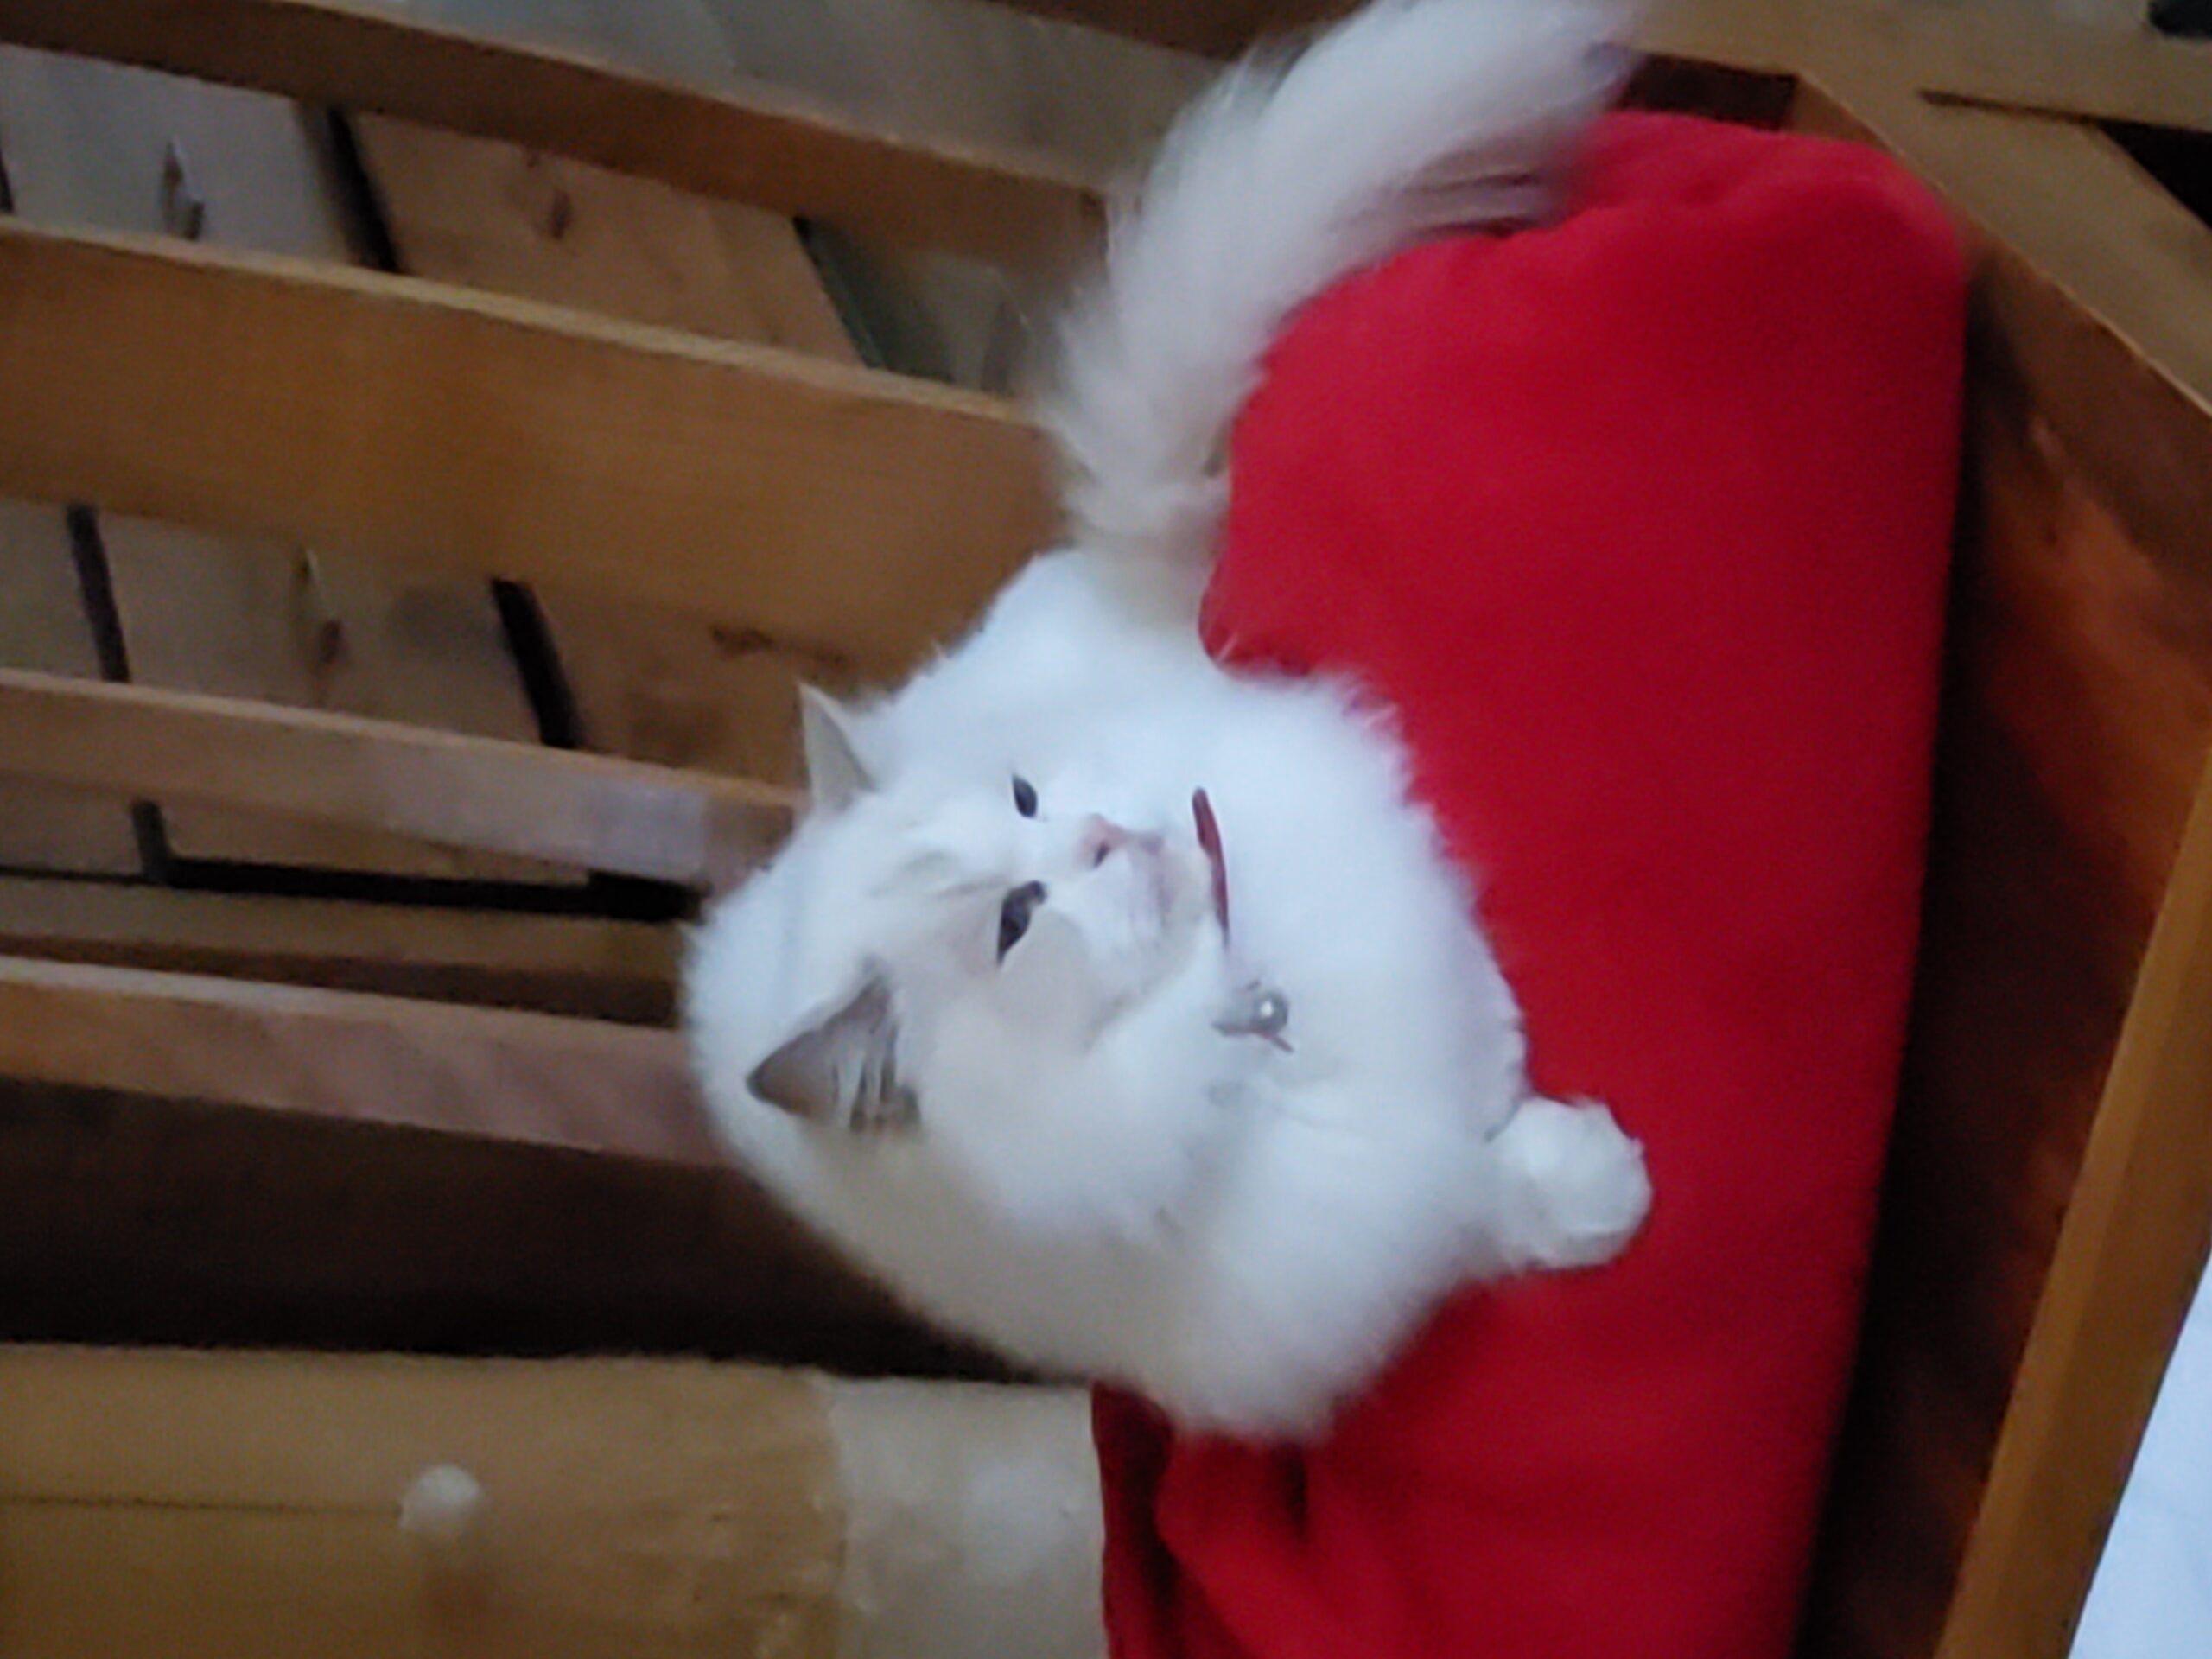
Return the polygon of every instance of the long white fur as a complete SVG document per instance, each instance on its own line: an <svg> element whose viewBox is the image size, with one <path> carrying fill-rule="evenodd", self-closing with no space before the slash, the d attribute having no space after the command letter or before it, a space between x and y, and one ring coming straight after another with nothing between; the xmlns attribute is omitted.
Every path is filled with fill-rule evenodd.
<svg viewBox="0 0 2212 1659"><path fill-rule="evenodd" d="M1046 414L1068 468L1067 499L1077 543L1173 566L1185 594L1202 583L1225 494L1225 438L1270 343L1294 310L1345 276L1435 232L1525 220L1546 211L1555 156L1617 86L1630 60L1612 42L1624 8L1604 0L1380 0L1293 56L1254 59L1230 71L1188 111L1166 140L1140 197L1112 219L1103 273L1072 309L1063 331L1061 381Z"/></svg>
<svg viewBox="0 0 2212 1659"><path fill-rule="evenodd" d="M1406 790L1405 759L1389 716L1344 683L1227 673L1199 648L1192 607L1217 524L1223 439L1268 342L1295 306L1354 269L1440 226L1516 216L1615 74L1606 13L1577 0L1388 0L1322 39L1287 71L1239 70L1178 130L1136 214L1118 225L1106 278L1071 324L1057 429L1071 449L1075 545L1033 562L960 646L866 712L819 706L809 728L810 765L827 790L776 861L713 911L694 940L685 1008L703 1090L734 1154L785 1201L924 1313L1039 1366L1135 1387L1186 1424L1254 1436L1317 1433L1457 1285L1517 1271L1597 1264L1627 1243L1649 1202L1640 1152L1603 1108L1531 1098L1517 1008L1476 921L1469 885ZM802 1034L832 1028L863 983L887 988L890 1019L852 1034L875 1077L894 1074L918 1104L911 1127L870 1135L790 1115L754 1094L755 1067ZM1216 925L1187 803L1199 785L1214 801L1226 842L1233 928ZM1253 982L1288 999L1290 1052L1216 1027ZM1034 880L1050 897L1001 962L995 950L1003 895ZM1015 810L1014 776L1036 785L1036 817ZM824 1096L850 1094L845 1062Z"/></svg>

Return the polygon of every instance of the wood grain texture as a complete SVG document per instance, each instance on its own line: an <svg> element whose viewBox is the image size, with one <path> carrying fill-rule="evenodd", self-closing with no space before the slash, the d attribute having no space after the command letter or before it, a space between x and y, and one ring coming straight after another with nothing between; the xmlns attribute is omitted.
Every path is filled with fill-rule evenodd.
<svg viewBox="0 0 2212 1659"><path fill-rule="evenodd" d="M1868 40L1871 50L1901 69L1909 83L1941 99L2018 111L2212 130L2212 46L2154 35L2137 28L2005 8L1857 5L1848 14L1852 27Z"/></svg>
<svg viewBox="0 0 2212 1659"><path fill-rule="evenodd" d="M1942 1659L2001 1652L2022 1659L2063 1659L2167 1364L2212 1246L2212 772L2206 774L2152 933L2020 1367L1988 1484L1938 1650Z"/></svg>
<svg viewBox="0 0 2212 1659"><path fill-rule="evenodd" d="M0 665L97 678L101 668L91 625L84 605L64 514L55 507L0 502ZM0 782L0 868L125 874L138 868L139 855L126 804L10 779Z"/></svg>
<svg viewBox="0 0 2212 1659"><path fill-rule="evenodd" d="M438 582L291 546L205 536L111 515L99 527L130 676L138 682L439 724L509 739L535 739L538 732L489 593L481 582ZM171 153L182 162L180 187L198 202L200 234L221 245L349 263L353 254L337 186L306 116L283 100L133 70L6 48L0 50L0 140L17 210L37 222L159 233L165 227L164 169ZM163 813L168 849L188 859L330 867L397 874L480 878L543 875L544 871L326 829L185 810Z"/></svg>
<svg viewBox="0 0 2212 1659"><path fill-rule="evenodd" d="M730 887L772 850L787 830L795 799L779 788L594 755L251 702L0 669L0 773L87 789L155 795L388 833L710 889Z"/></svg>
<svg viewBox="0 0 2212 1659"><path fill-rule="evenodd" d="M665 1030L305 988L0 957L0 1079L214 1104L257 1113L314 1116L698 1167L715 1167L718 1156L688 1074L680 1037Z"/></svg>
<svg viewBox="0 0 2212 1659"><path fill-rule="evenodd" d="M689 196L659 184L505 145L370 117L354 123L359 149L375 187L402 270L416 274L734 340L751 340L850 361L853 349L791 222L754 208ZM607 753L779 781L796 780L795 683L803 678L842 689L854 671L833 653L752 631L715 626L661 607L613 604L590 594L540 587L537 594L569 689L582 744Z"/></svg>
<svg viewBox="0 0 2212 1659"><path fill-rule="evenodd" d="M1178 54L971 0L825 0L806 6L764 7L736 0L698 0L717 19L737 69L801 89L890 125L952 136L983 146L1042 147L1101 178L1132 175L1171 118L1211 73L1214 67ZM814 251L880 363L902 371L1000 391L1016 385L1040 353L1042 329L1060 300L1029 278L874 237L818 236ZM439 0L441 4L475 8L497 0Z"/></svg>
<svg viewBox="0 0 2212 1659"><path fill-rule="evenodd" d="M178 891L143 884L21 876L0 878L0 955L351 990L663 1026L673 1020L679 941L673 928L588 918L255 894Z"/></svg>
<svg viewBox="0 0 2212 1659"><path fill-rule="evenodd" d="M0 487L53 499L93 499L130 513L293 538L313 545L632 596L838 650L872 668L903 665L968 621L1052 526L1040 436L1000 401L770 350L726 345L426 283L167 244L64 235L0 225L0 375L54 388L40 405L0 408Z"/></svg>
<svg viewBox="0 0 2212 1659"><path fill-rule="evenodd" d="M420 1652L517 1656L825 1656L836 1650L844 1529L836 1452L816 1389L796 1373L678 1363L455 1364L420 1361L15 1350L0 1353L0 1555L10 1592L0 1609L0 1644L14 1654L296 1655L340 1659ZM450 1462L468 1469L486 1492L484 1555L459 1574L443 1573L396 1524L400 1497L425 1468Z"/></svg>
<svg viewBox="0 0 2212 1659"><path fill-rule="evenodd" d="M1647 51L1753 71L1786 73L1819 67L1838 38L1853 39L1854 54L1876 62L1899 89L1993 108L2203 130L2212 128L2212 46L2080 18L2066 19L2018 8L1893 3L1893 0L1676 0L1643 18L1637 36ZM1269 34L1307 29L1352 10L1352 0L1002 0L1003 4L1190 52L1228 57Z"/></svg>
<svg viewBox="0 0 2212 1659"><path fill-rule="evenodd" d="M1933 106L1885 82L1878 61L1838 53L1800 99L1807 120L1889 149L1951 203L1975 249L1981 305L2002 327L2015 375L2133 533L2147 541L2178 546L2194 539L2212 512L2212 229L2188 212L2107 137L2068 122Z"/></svg>
<svg viewBox="0 0 2212 1659"><path fill-rule="evenodd" d="M67 0L0 0L0 39L237 84L307 102L397 117L563 154L695 190L926 245L949 245L994 258L1053 260L1089 237L1095 220L1094 191L1082 175L1052 161L874 131L791 93L764 86L709 92L565 51L444 27L391 9L334 0L110 0L92 8Z"/></svg>

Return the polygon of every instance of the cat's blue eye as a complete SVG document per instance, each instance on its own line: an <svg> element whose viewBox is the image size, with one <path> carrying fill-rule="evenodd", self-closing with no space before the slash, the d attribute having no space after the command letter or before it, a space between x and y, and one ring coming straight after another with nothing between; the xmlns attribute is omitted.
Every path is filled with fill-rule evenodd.
<svg viewBox="0 0 2212 1659"><path fill-rule="evenodd" d="M1035 819L1039 810L1038 796L1034 787L1025 779L1017 775L1012 779L1013 797L1018 814L1026 818Z"/></svg>
<svg viewBox="0 0 2212 1659"><path fill-rule="evenodd" d="M1046 900L1046 888L1042 882L1032 881L1010 891L1002 902L1000 916L997 949L999 959L1002 961L1027 931L1035 912Z"/></svg>

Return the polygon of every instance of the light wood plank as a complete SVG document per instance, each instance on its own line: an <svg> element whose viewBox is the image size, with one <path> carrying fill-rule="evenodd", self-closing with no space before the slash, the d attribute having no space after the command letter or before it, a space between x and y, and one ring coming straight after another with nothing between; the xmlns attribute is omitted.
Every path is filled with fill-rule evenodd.
<svg viewBox="0 0 2212 1659"><path fill-rule="evenodd" d="M950 135L984 146L1042 146L1102 178L1131 175L1171 118L1215 71L1204 60L970 0L830 0L804 7L763 7L736 0L700 0L720 21L735 66L896 126ZM902 371L1000 391L1015 385L1039 350L1039 324L1052 315L1060 296L1001 270L880 238L826 236L816 250L880 362ZM434 0L442 6L478 7L497 0Z"/></svg>
<svg viewBox="0 0 2212 1659"><path fill-rule="evenodd" d="M2212 45L2021 9L1853 0L1677 0L1650 10L1637 29L1638 42L1650 52L1762 73L1789 73L1817 66L1838 35L1854 35L1898 87L1961 102L2072 118L2212 130ZM1351 10L1351 0L1000 0L1011 7L1214 57L1233 55L1269 33L1307 28Z"/></svg>
<svg viewBox="0 0 2212 1659"><path fill-rule="evenodd" d="M577 753L251 702L0 669L0 772L88 790L130 791L385 832L711 889L731 886L770 851L787 830L794 798L780 788Z"/></svg>
<svg viewBox="0 0 2212 1659"><path fill-rule="evenodd" d="M111 515L99 524L131 677L139 682L440 724L518 741L538 734L490 594L481 582L435 582L289 546L204 536ZM18 211L35 221L158 233L164 228L163 173L173 146L206 237L224 245L350 263L353 251L322 154L300 111L276 99L112 66L0 48L0 137ZM412 875L484 877L544 874L524 867L296 823L274 823L188 809L164 812L168 849L183 858L342 868Z"/></svg>
<svg viewBox="0 0 2212 1659"><path fill-rule="evenodd" d="M797 1373L665 1363L513 1363L15 1350L0 1352L0 1549L8 1576L0 1646L53 1659L125 1653L350 1659L461 1652L487 1659L683 1659L744 1653L796 1658L838 1651L839 1573L845 1529L836 1448L816 1387ZM423 1470L442 1463L467 1467L486 1493L484 1550L454 1572L441 1567L397 1527L399 1500Z"/></svg>
<svg viewBox="0 0 2212 1659"><path fill-rule="evenodd" d="M69 535L60 510L0 501L0 665L96 677L100 664L73 566ZM130 874L140 863L127 806L11 779L0 783L0 868L110 874Z"/></svg>
<svg viewBox="0 0 2212 1659"><path fill-rule="evenodd" d="M0 39L251 86L306 102L385 114L561 153L700 192L1000 259L1056 258L1088 238L1095 222L1094 190L1078 172L1041 158L983 152L971 147L896 137L853 123L804 99L766 86L707 92L567 52L486 37L350 0L198 0L185 9L164 0L108 0L90 8L71 0L0 0Z"/></svg>
<svg viewBox="0 0 2212 1659"><path fill-rule="evenodd" d="M1305 27L1348 11L1357 0L1207 0L1207 3L1192 3L1191 0L1004 0L1013 8L1141 40L1174 49L1214 56L1236 54L1267 34Z"/></svg>
<svg viewBox="0 0 2212 1659"><path fill-rule="evenodd" d="M1053 519L1039 435L1002 402L763 349L724 345L410 281L167 244L65 235L0 225L0 378L52 388L48 399L0 406L0 489L49 499L98 499L119 512L296 539L312 545L629 595L840 651L870 672L896 671L963 625L1047 535Z"/></svg>
<svg viewBox="0 0 2212 1659"><path fill-rule="evenodd" d="M852 362L852 349L788 219L512 145L466 137L408 123L370 116L352 124L403 266L412 274L723 339L772 345Z"/></svg>
<svg viewBox="0 0 2212 1659"><path fill-rule="evenodd" d="M0 1079L252 1111L414 1129L703 1168L717 1167L717 1154L687 1073L681 1037L670 1031L366 995L0 957Z"/></svg>
<svg viewBox="0 0 2212 1659"><path fill-rule="evenodd" d="M2117 27L2092 20L2043 15L2019 8L1854 3L1843 14L1871 56L1901 69L1907 83L1941 99L2088 121L2121 122L2212 131L2212 44L2162 36L2137 27ZM1831 22L1815 7L1805 12L1815 41Z"/></svg>
<svg viewBox="0 0 2212 1659"><path fill-rule="evenodd" d="M686 195L663 185L507 146L374 117L355 123L359 149L376 188L402 268L414 273L736 340L754 340L850 361L853 350L791 222L759 210ZM793 686L801 677L839 688L854 680L852 666L820 648L714 626L662 608L613 604L599 596L541 586L537 594L572 698L581 742L602 752L785 782L797 777Z"/></svg>
<svg viewBox="0 0 2212 1659"><path fill-rule="evenodd" d="M570 1016L665 1025L672 1021L680 943L674 928L597 918L264 895L177 891L143 884L35 877L0 877L0 954L98 965L222 976L518 1008Z"/></svg>

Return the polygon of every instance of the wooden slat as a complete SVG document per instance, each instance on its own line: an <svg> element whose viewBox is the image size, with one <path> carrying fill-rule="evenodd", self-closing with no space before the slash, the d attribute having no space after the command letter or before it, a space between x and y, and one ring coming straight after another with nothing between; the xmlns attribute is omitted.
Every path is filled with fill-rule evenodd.
<svg viewBox="0 0 2212 1659"><path fill-rule="evenodd" d="M0 969L0 1339L308 1344L467 1351L702 1351L929 1372L989 1369L916 1326L710 1154L673 1033L428 1003L59 963L9 961Z"/></svg>
<svg viewBox="0 0 2212 1659"><path fill-rule="evenodd" d="M72 546L63 514L54 507L0 502L0 665L90 677L99 674L99 660L73 563ZM131 873L140 862L127 804L48 790L19 780L0 781L0 868L113 874Z"/></svg>
<svg viewBox="0 0 2212 1659"><path fill-rule="evenodd" d="M0 1351L0 1557L8 1573L0 1648L42 1659L86 1659L119 1653L346 1659L462 1652L491 1659L686 1659L746 1653L809 1659L838 1651L840 1560L846 1530L836 1446L817 1387L797 1373L679 1363L451 1364L397 1359L20 1351ZM485 1491L485 1551L443 1579L397 1523L401 1497L425 1469L446 1462L467 1467Z"/></svg>
<svg viewBox="0 0 2212 1659"><path fill-rule="evenodd" d="M0 772L90 790L133 791L497 851L710 889L730 886L769 851L787 830L793 798L775 787L571 752L263 704L0 669Z"/></svg>
<svg viewBox="0 0 2212 1659"><path fill-rule="evenodd" d="M1853 4L1844 15L1848 28L1866 43L1857 50L1891 67L1913 87L1943 99L2025 112L2039 112L2076 118L2212 130L2212 45L2162 36L2138 27L2120 28L2012 9ZM1834 24L1815 7L1805 14L1815 33Z"/></svg>
<svg viewBox="0 0 2212 1659"><path fill-rule="evenodd" d="M183 892L142 884L33 877L0 877L0 954L98 965L205 975L521 1008L556 1014L664 1025L673 1019L679 944L673 928L596 918L252 894Z"/></svg>
<svg viewBox="0 0 2212 1659"><path fill-rule="evenodd" d="M1946 1623L1939 1659L2003 1653L2015 1659L2064 1659L2115 1508L2212 1243L2212 773L2207 773L2150 943L2018 1376L1974 1536Z"/></svg>
<svg viewBox="0 0 2212 1659"><path fill-rule="evenodd" d="M2038 14L2027 9L1864 3L1859 0L1678 0L1652 10L1637 32L1641 44L1654 52L1759 72L1789 73L1818 66L1838 35L1853 35L1899 87L1969 103L2091 119L2212 130L2212 46ZM1214 57L1232 55L1267 34L1310 26L1348 12L1355 0L1001 0L1003 4Z"/></svg>
<svg viewBox="0 0 2212 1659"><path fill-rule="evenodd" d="M0 1078L275 1113L331 1118L699 1166L714 1166L716 1154L687 1074L681 1039L671 1031L349 993L0 957Z"/></svg>
<svg viewBox="0 0 2212 1659"><path fill-rule="evenodd" d="M507 739L535 739L538 731L489 594L482 582L431 582L332 556L309 561L298 548L202 536L111 515L99 524L130 675L137 682L442 724ZM208 238L223 245L350 263L353 255L337 188L302 111L279 99L111 66L0 48L0 141L17 211L36 222L156 232L164 227L163 169L173 146ZM163 813L168 849L184 858L343 868L397 874L481 878L544 874L524 867L302 824L261 822L188 809Z"/></svg>
<svg viewBox="0 0 2212 1659"><path fill-rule="evenodd" d="M2155 545L2189 545L2212 518L2212 229L2190 213L2108 138L2069 122L1930 105L1881 82L1878 64L1837 56L1800 95L1803 118L1820 128L1870 140L1890 149L1951 203L1976 247L1981 307L2004 336L2010 368L2133 532Z"/></svg>
<svg viewBox="0 0 2212 1659"><path fill-rule="evenodd" d="M722 339L773 346L852 362L855 355L788 219L522 148L372 116L352 124L403 269L411 274Z"/></svg>
<svg viewBox="0 0 2212 1659"><path fill-rule="evenodd" d="M951 135L982 146L1042 144L1100 177L1131 175L1169 119L1213 72L1213 66L1179 54L988 5L942 3L940 0L831 0L804 7L763 7L734 0L701 0L715 12L737 67L861 111L890 125ZM817 251L885 365L995 390L1008 387L1038 353L1037 324L1052 314L1036 291L1001 272L930 251L842 236L817 238Z"/></svg>
<svg viewBox="0 0 2212 1659"><path fill-rule="evenodd" d="M411 273L739 341L756 341L852 362L853 348L791 221L760 209L689 195L664 185L509 145L369 116L353 122L358 149L378 196L400 268ZM850 665L821 649L711 625L658 607L613 604L597 595L541 586L537 594L574 708L579 741L601 752L773 780L796 777L794 683L802 678L841 687L855 677ZM594 4L565 22L604 31L603 46L651 52L655 65L720 41L710 19L690 8ZM471 6L500 22L532 8Z"/></svg>
<svg viewBox="0 0 2212 1659"><path fill-rule="evenodd" d="M1829 1659L1925 1659L1938 1638L2092 1122L2118 1081L2107 1079L2212 734L2212 580L2201 556L2212 418L2200 394L2212 283L2205 235L2101 137L2055 122L1932 108L1881 83L1880 65L1837 56L1799 103L1802 123L1891 144L1951 199L1977 263L1977 298L1966 493L1918 988L1861 1358L1807 1627L1806 1652Z"/></svg>
<svg viewBox="0 0 2212 1659"><path fill-rule="evenodd" d="M1305 27L1349 11L1357 0L1003 0L1017 9L1140 39L1164 47L1218 57L1236 54L1267 34Z"/></svg>
<svg viewBox="0 0 2212 1659"><path fill-rule="evenodd" d="M1052 521L1039 436L1001 402L764 349L721 345L427 283L130 239L72 237L0 225L0 376L52 395L0 406L0 490L292 538L321 546L626 594L848 652L871 669L909 663L967 620L1046 536Z"/></svg>
<svg viewBox="0 0 2212 1659"><path fill-rule="evenodd" d="M692 189L909 240L1004 258L1053 257L1088 238L1095 215L1090 184L1071 169L1039 158L898 137L857 125L802 99L763 86L709 93L570 53L472 34L349 0L111 0L90 7L71 0L0 0L0 39L254 87L307 102L386 114L552 151Z"/></svg>
<svg viewBox="0 0 2212 1659"><path fill-rule="evenodd" d="M365 1347L461 1352L686 1351L768 1356L847 1367L937 1371L977 1363L925 1336L755 1193L720 1170L358 1121L44 1085L0 1084L0 1337L38 1340Z"/></svg>

